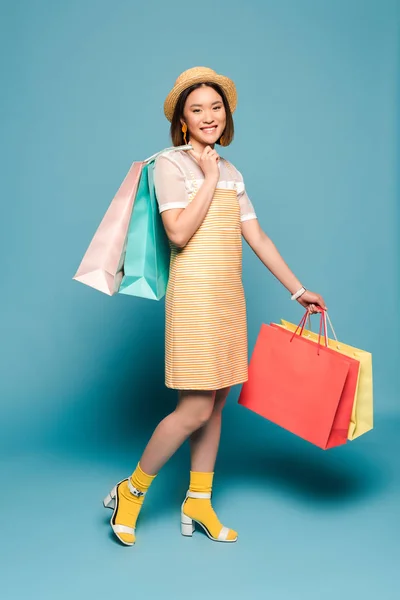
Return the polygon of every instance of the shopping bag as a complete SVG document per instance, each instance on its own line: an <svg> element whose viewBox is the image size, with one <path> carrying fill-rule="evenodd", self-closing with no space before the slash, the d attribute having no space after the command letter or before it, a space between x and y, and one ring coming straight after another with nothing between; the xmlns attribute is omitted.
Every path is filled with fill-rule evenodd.
<svg viewBox="0 0 400 600"><path fill-rule="evenodd" d="M181 150L191 150L191 145L177 147L169 148L149 158L144 165L135 203L128 229L127 242L124 263L124 275L119 289L119 293L150 299L160 300L165 294L169 276L170 256L170 247L158 207L153 178L155 160L159 154Z"/></svg>
<svg viewBox="0 0 400 600"><path fill-rule="evenodd" d="M323 313L321 317L319 341L317 345L296 332L304 324L308 313L306 312L296 331L292 333L275 324L262 324L252 355L249 366L248 380L243 384L238 402L258 414L323 449L341 445L347 443L347 435L359 372L359 361L336 352L325 345L321 345L321 332L323 324L326 333L326 323Z"/></svg>
<svg viewBox="0 0 400 600"><path fill-rule="evenodd" d="M139 186L142 186L142 190L150 185L150 192L141 196L141 211L145 211L146 201L151 202L152 212L156 208L153 182L149 180L148 165L154 167L154 160L161 154L178 150L187 150L193 148L190 144L182 146L167 148L142 161L137 161L132 164L124 180L112 201L91 242L73 279L81 282L109 295L113 295L118 292L124 275L124 268L128 231ZM162 224L161 217L157 214L152 220L157 233L156 237L162 237L159 225ZM146 294L145 288L142 293L136 293L132 295L143 295L143 297L153 297ZM151 255L150 244L147 250L148 260Z"/></svg>
<svg viewBox="0 0 400 600"><path fill-rule="evenodd" d="M170 249L169 243L158 208L153 179L154 161L144 165L133 212L128 229L127 243L124 264L124 275L121 282L119 293L159 300L165 295L169 275Z"/></svg>
<svg viewBox="0 0 400 600"><path fill-rule="evenodd" d="M144 162L133 162L125 178L113 199L96 232L87 250L73 279L85 284L109 295L115 294L119 288L122 277L122 267L126 237L137 188Z"/></svg>
<svg viewBox="0 0 400 600"><path fill-rule="evenodd" d="M348 439L353 440L363 434L373 429L373 382L372 355L371 353L338 341L328 314L327 318L332 330L335 339L328 339L328 346L332 349L338 352L358 360L360 364L360 368L359 379L352 411L348 433ZM318 341L318 334L304 328L303 336L313 341L314 343ZM280 325L289 331L295 331L296 325L282 319Z"/></svg>

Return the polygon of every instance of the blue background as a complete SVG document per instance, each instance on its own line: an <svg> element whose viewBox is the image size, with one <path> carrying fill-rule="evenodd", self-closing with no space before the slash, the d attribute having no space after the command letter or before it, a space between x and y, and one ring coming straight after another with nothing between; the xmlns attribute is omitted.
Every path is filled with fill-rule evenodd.
<svg viewBox="0 0 400 600"><path fill-rule="evenodd" d="M0 393L1 508L0 593L10 600L25 597L39 600L130 595L145 598L250 598L299 599L396 597L395 567L399 557L399 330L399 41L400 3L394 0L225 0L194 3L85 0L57 3L44 0L1 2L1 163L2 167ZM374 353L375 430L346 446L324 453L235 404L240 389L233 389L225 413L221 449L216 469L214 503L224 523L238 530L241 538L235 545L213 544L200 533L187 540L179 534L179 507L188 484L189 456L186 444L164 468L154 484L139 521L137 546L125 549L113 541L101 500L113 485L132 471L156 423L175 407L176 393L164 388L164 304L124 296L108 297L71 280L97 227L131 163L170 145L162 103L180 72L195 65L206 65L235 79L239 96L234 144L223 152L241 171L262 226L305 287L323 294L339 339ZM244 247L244 280L248 309L250 353L261 324L283 318L299 322L302 310L248 248Z"/></svg>

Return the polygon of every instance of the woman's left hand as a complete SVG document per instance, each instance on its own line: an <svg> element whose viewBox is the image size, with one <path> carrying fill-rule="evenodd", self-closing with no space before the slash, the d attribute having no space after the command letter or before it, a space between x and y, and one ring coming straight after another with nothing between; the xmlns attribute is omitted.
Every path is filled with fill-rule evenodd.
<svg viewBox="0 0 400 600"><path fill-rule="evenodd" d="M312 292L307 289L297 300L303 307L307 308L309 313L312 314L322 311L320 309L327 310L325 302L321 295Z"/></svg>

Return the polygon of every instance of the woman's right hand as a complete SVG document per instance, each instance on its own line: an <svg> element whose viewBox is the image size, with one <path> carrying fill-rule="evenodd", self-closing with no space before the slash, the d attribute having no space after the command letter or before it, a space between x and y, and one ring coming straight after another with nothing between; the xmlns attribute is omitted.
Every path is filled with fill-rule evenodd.
<svg viewBox="0 0 400 600"><path fill-rule="evenodd" d="M218 183L219 177L219 167L218 165L220 158L216 150L211 148L210 146L206 146L206 147L198 158L198 162L203 172L206 179Z"/></svg>

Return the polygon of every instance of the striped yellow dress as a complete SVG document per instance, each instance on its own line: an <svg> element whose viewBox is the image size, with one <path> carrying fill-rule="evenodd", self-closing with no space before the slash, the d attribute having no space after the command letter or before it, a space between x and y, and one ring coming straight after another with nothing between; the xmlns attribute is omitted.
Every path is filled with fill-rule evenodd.
<svg viewBox="0 0 400 600"><path fill-rule="evenodd" d="M248 377L248 365L246 307L242 279L242 257L241 212L236 189L221 188L217 186L211 205L202 224L184 248L178 248L171 243L171 255L170 274L166 297L165 382L167 387L182 390L216 390L246 381Z"/></svg>

